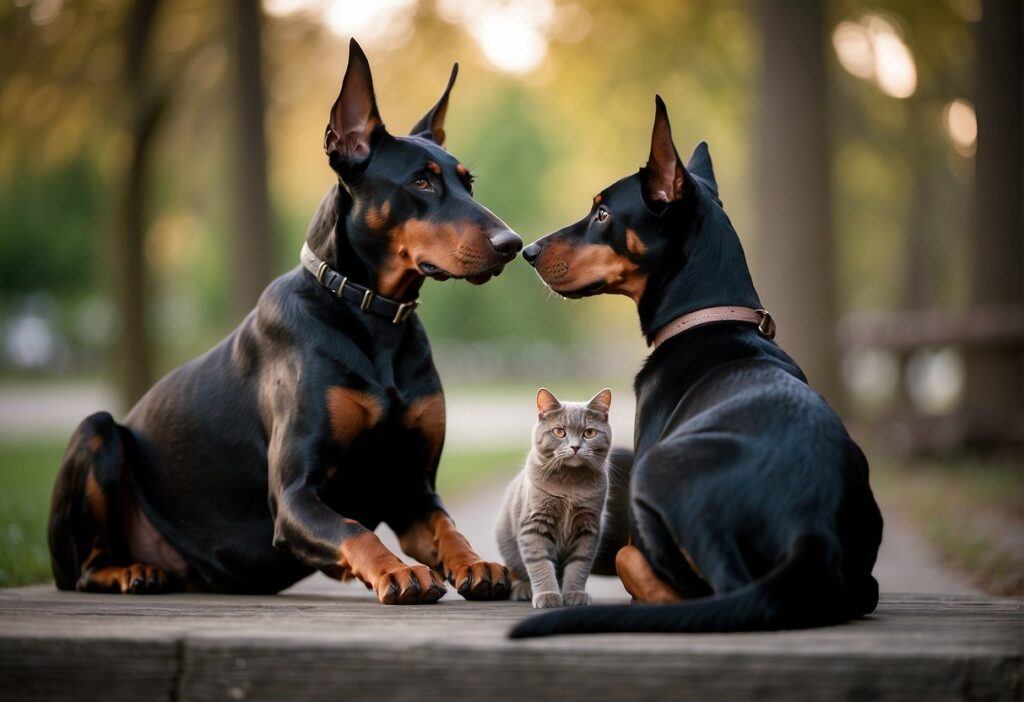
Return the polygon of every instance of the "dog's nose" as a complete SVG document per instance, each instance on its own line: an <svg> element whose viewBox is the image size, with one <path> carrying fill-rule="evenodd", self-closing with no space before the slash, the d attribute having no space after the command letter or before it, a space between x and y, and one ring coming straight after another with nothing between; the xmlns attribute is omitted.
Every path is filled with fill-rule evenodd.
<svg viewBox="0 0 1024 702"><path fill-rule="evenodd" d="M541 251L541 247L535 243L527 247L523 251L523 256L530 265L534 265Z"/></svg>
<svg viewBox="0 0 1024 702"><path fill-rule="evenodd" d="M522 247L522 241L518 235L508 229L504 229L490 234L489 238L492 246L502 257L511 260Z"/></svg>

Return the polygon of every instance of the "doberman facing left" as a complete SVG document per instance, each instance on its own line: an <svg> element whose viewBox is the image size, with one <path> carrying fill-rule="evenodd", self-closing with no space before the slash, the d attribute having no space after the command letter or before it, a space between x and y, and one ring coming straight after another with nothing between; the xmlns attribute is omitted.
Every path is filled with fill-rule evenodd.
<svg viewBox="0 0 1024 702"><path fill-rule="evenodd" d="M433 486L445 433L445 401L425 332L413 310L424 278L464 278L478 285L497 275L522 247L519 237L473 198L470 172L443 149L444 119L457 65L441 98L406 138L389 135L379 117L367 58L353 40L341 91L330 113L324 146L338 181L323 200L311 224L300 267L273 281L241 325L215 348L161 379L118 424L105 411L86 418L72 436L55 486L49 528L53 570L58 588L117 593L155 593L179 589L242 593L275 593L318 569L335 578L359 578L386 604L431 603L447 590L438 570L467 599L501 599L509 596L509 573L503 566L481 560L447 514ZM383 521L398 534L403 551L424 565L408 566L384 547L372 530Z"/></svg>
<svg viewBox="0 0 1024 702"><path fill-rule="evenodd" d="M618 292L636 301L642 331L653 349L636 380L637 408L634 466L625 504L612 504L610 514L628 510L629 544L617 553L616 568L627 590L647 606L600 606L550 612L522 622L512 631L513 638L561 633L727 631L805 627L837 623L872 612L877 603L878 586L871 574L881 537L882 519L869 485L867 461L832 408L813 390L795 362L773 340L774 324L757 297L738 237L722 207L707 145L700 144L685 167L674 146L665 105L658 97L648 165L601 191L584 218L526 247L524 255L551 289L567 298Z"/></svg>

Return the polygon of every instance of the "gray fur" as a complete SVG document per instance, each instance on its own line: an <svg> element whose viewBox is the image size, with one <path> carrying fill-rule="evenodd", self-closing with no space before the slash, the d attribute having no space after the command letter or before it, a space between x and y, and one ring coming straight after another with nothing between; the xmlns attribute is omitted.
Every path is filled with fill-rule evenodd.
<svg viewBox="0 0 1024 702"><path fill-rule="evenodd" d="M533 445L523 470L517 475L508 488L496 527L497 539L504 561L513 574L512 597L518 600L531 600L537 608L589 604L590 598L584 588L599 545L601 517L608 489L608 459L612 438L608 415L611 393L604 389L587 403L560 403L543 388L538 394L538 420L533 429ZM588 439L584 434L589 429L596 430L596 435ZM579 446L578 454L574 455L573 446ZM555 436L562 430L566 433L564 437Z"/></svg>

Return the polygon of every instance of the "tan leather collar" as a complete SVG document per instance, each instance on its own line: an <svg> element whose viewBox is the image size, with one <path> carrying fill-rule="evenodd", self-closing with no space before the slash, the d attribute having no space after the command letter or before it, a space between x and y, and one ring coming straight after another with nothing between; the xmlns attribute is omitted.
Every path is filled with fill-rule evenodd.
<svg viewBox="0 0 1024 702"><path fill-rule="evenodd" d="M650 345L653 350L670 338L688 330L708 324L722 322L733 322L748 323L757 326L759 334L771 340L775 335L775 324L770 314L764 309L753 309L748 307L734 306L720 306L697 310L683 315L671 321L659 330Z"/></svg>

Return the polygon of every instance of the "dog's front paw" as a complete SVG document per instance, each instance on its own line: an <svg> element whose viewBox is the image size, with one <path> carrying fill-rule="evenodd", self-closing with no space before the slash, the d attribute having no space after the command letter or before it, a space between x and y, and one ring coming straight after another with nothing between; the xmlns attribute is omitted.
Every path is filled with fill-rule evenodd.
<svg viewBox="0 0 1024 702"><path fill-rule="evenodd" d="M557 592L543 592L534 594L532 602L534 608L550 608L561 607L563 603L562 595Z"/></svg>
<svg viewBox="0 0 1024 702"><path fill-rule="evenodd" d="M517 601L529 601L533 598L532 588L530 582L526 580L517 580L512 582L511 591L511 599Z"/></svg>
<svg viewBox="0 0 1024 702"><path fill-rule="evenodd" d="M511 588L511 578L508 569L503 565L481 560L459 566L447 573L448 580L465 599L472 600L500 600L508 598Z"/></svg>
<svg viewBox="0 0 1024 702"><path fill-rule="evenodd" d="M374 588L380 602L384 604L429 604L438 601L447 591L442 579L433 571L425 565L403 566L385 572L377 581Z"/></svg>
<svg viewBox="0 0 1024 702"><path fill-rule="evenodd" d="M591 596L584 591L568 591L563 594L564 605L569 606L580 606L589 605L591 602Z"/></svg>

